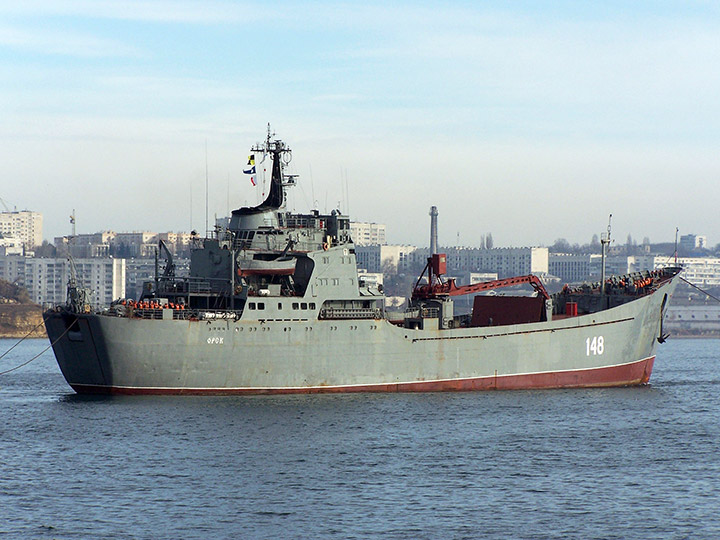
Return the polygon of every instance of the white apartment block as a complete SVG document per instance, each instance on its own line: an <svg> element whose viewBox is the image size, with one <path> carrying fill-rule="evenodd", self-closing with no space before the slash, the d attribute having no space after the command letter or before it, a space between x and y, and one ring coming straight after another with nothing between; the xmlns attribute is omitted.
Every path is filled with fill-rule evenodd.
<svg viewBox="0 0 720 540"><path fill-rule="evenodd" d="M720 287L720 258L686 257L677 258L677 263L683 267L682 277L690 283L699 287ZM675 263L674 258L664 257L655 257L655 268L659 268L667 266L673 266Z"/></svg>
<svg viewBox="0 0 720 540"><path fill-rule="evenodd" d="M404 245L356 245L355 250L358 267L366 270L372 273L382 273L384 269L393 272L402 272L409 269L413 261L412 254L418 249L414 246Z"/></svg>
<svg viewBox="0 0 720 540"><path fill-rule="evenodd" d="M25 265L26 257L19 255L9 255L7 256L0 256L0 279L10 282L15 282L17 279L20 283L24 278Z"/></svg>
<svg viewBox="0 0 720 540"><path fill-rule="evenodd" d="M459 247L446 247L439 250L447 255L448 272L454 275L464 272L491 272L501 278L531 274L548 274L548 248L541 247L484 249ZM390 245L374 245L370 246L356 246L356 255L358 267L363 268L370 272L380 272L389 266L393 271L404 272L422 269L430 255L429 248L418 249L414 246Z"/></svg>
<svg viewBox="0 0 720 540"><path fill-rule="evenodd" d="M23 255L24 251L23 244L21 240L17 238L13 237L6 237L0 234L0 255Z"/></svg>
<svg viewBox="0 0 720 540"><path fill-rule="evenodd" d="M47 258L34 258L18 256L0 257L0 278L17 283L26 288L32 300L39 304L59 304L66 302L67 286L71 273L70 263L67 259ZM92 290L91 303L94 307L100 308L109 306L112 301L125 296L125 259L105 259L89 258L73 260L79 285Z"/></svg>
<svg viewBox="0 0 720 540"><path fill-rule="evenodd" d="M702 235L687 234L689 235L682 235L679 242L680 248L681 248L687 251L691 251L695 249L706 249L708 246L707 236Z"/></svg>
<svg viewBox="0 0 720 540"><path fill-rule="evenodd" d="M567 283L576 283L589 280L593 269L597 265L595 260L599 261L601 257L599 254L578 254L556 253L549 253L548 271L551 275L559 277L562 282Z"/></svg>
<svg viewBox="0 0 720 540"><path fill-rule="evenodd" d="M720 287L720 258L700 257L678 257L677 264L683 267L682 277L694 285L701 287ZM676 265L675 258L668 256L648 256L615 256L606 258L606 275L620 275L640 271L657 269ZM598 280L601 272L601 260L599 256L593 260L589 280Z"/></svg>
<svg viewBox="0 0 720 540"><path fill-rule="evenodd" d="M444 247L439 250L447 254L448 271L454 274L462 272L485 272L496 273L499 279L521 275L534 274L543 275L548 273L548 265L549 255L548 248L542 247L500 248L486 249L462 247ZM429 256L429 249L425 248L414 253L415 261L417 265L424 265Z"/></svg>
<svg viewBox="0 0 720 540"><path fill-rule="evenodd" d="M42 213L26 211L22 211L4 212L0 213L0 234L7 237L14 237L19 239L23 244L26 249L32 249L33 247L42 245L43 238L42 236L43 220Z"/></svg>
<svg viewBox="0 0 720 540"><path fill-rule="evenodd" d="M577 254L551 253L549 257L549 273L560 278L563 283L576 283L588 281L599 281L602 271L602 256L598 254ZM605 262L605 276L620 275L647 270L657 269L660 260L667 260L667 257L657 257L650 255L631 256L619 255L608 255Z"/></svg>
<svg viewBox="0 0 720 540"><path fill-rule="evenodd" d="M351 237L356 245L360 245L364 246L371 245L381 245L386 244L386 224L363 222L351 222L350 227Z"/></svg>

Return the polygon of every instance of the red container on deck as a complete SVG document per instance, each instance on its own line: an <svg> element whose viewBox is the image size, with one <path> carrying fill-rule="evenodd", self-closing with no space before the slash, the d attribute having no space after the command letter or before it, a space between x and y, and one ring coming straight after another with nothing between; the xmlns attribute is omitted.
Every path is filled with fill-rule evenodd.
<svg viewBox="0 0 720 540"><path fill-rule="evenodd" d="M578 314L578 310L577 303L575 302L566 302L566 309L565 311L567 316L577 316Z"/></svg>

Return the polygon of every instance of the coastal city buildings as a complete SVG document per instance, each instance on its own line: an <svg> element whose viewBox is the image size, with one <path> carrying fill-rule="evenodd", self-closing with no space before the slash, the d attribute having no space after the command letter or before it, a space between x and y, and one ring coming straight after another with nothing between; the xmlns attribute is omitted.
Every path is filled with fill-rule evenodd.
<svg viewBox="0 0 720 540"><path fill-rule="evenodd" d="M370 222L351 222L350 225L351 237L356 245L366 246L369 245L381 245L386 244L386 226L385 224Z"/></svg>
<svg viewBox="0 0 720 540"><path fill-rule="evenodd" d="M94 302L99 306L109 305L112 300L123 297L137 298L140 294L144 283L154 279L156 270L155 255L159 254L159 269L163 269L165 262L157 244L162 240L173 256L177 275L189 274L189 260L192 243L199 241L196 234L180 232L121 232L107 231L54 238L55 258L35 258L32 249L42 245L42 214L26 210L0 213L0 278L25 286L35 302L42 303L65 302L67 280L70 275L68 255L75 261L78 279L94 290ZM575 283L600 280L601 258L600 253L555 253L544 247L502 248L440 247L447 256L448 274L462 284L533 273L548 282ZM351 222L358 269L369 279L381 285L392 274L416 275L422 270L430 254L430 248L386 243L386 224L371 222ZM636 251L640 255L625 255L621 246L613 245L606 259L606 275L619 275L647 269L654 269L676 264L674 257L651 254L649 244ZM684 266L683 278L697 287L720 287L720 258L703 256L677 257L677 263ZM680 253L707 253L707 236L689 234L680 237Z"/></svg>
<svg viewBox="0 0 720 540"><path fill-rule="evenodd" d="M680 237L679 243L679 247L682 253L691 253L697 250L707 249L708 246L707 241L707 237L703 235L688 234Z"/></svg>
<svg viewBox="0 0 720 540"><path fill-rule="evenodd" d="M441 249L447 254L447 265L454 272L495 272L500 279L514 276L532 274L543 276L548 274L549 250L545 247L494 248L488 249L461 247L449 247ZM424 262L430 255L429 249L422 249L417 253L422 256Z"/></svg>
<svg viewBox="0 0 720 540"><path fill-rule="evenodd" d="M158 251L158 243L162 240L173 255L177 275L186 275L189 271L190 244L194 236L188 233L164 232L122 232L106 231L54 238L55 257L35 257L30 248L40 246L42 242L42 215L36 212L5 212L0 215L1 230L0 235L0 278L24 287L35 303L42 304L64 303L66 299L68 282L73 264L78 282L83 286L92 290L92 304L97 308L107 307L114 300L128 296L135 298L140 295L144 282L154 279L156 269L155 256ZM164 259L160 253L159 268L164 268Z"/></svg>
<svg viewBox="0 0 720 540"><path fill-rule="evenodd" d="M54 244L58 251L58 255L64 255L69 254L74 257L108 257L135 258L154 257L159 241L162 240L173 255L189 257L190 245L193 237L190 233L174 232L167 232L161 233L145 231L137 232L124 232L104 231L97 233L58 237L54 238Z"/></svg>
<svg viewBox="0 0 720 540"><path fill-rule="evenodd" d="M406 245L356 245L355 249L357 265L360 268L372 273L404 272L408 270L414 261L412 254L417 251L417 247Z"/></svg>
<svg viewBox="0 0 720 540"><path fill-rule="evenodd" d="M0 234L0 255L22 255L24 252L23 244L20 239L10 236L6 237Z"/></svg>
<svg viewBox="0 0 720 540"><path fill-rule="evenodd" d="M488 272L495 273L501 278L532 273L540 275L548 274L548 249L544 247L483 249L466 247L443 247L442 251L446 254L448 268L456 273L465 272ZM392 270L399 272L422 269L430 255L430 249L404 245L371 245L369 246L356 246L356 255L358 267L363 268L370 272L378 272Z"/></svg>
<svg viewBox="0 0 720 540"><path fill-rule="evenodd" d="M595 265L593 260L597 259L599 261L601 256L598 254L580 254L558 253L549 253L548 260L548 272L553 275L558 277L565 283L577 283L589 279L591 272Z"/></svg>
<svg viewBox="0 0 720 540"><path fill-rule="evenodd" d="M67 284L71 274L71 265L74 263L78 284L93 291L91 302L93 306L100 308L108 307L112 301L121 298L139 298L144 283L154 280L156 268L154 257L129 259L106 257L82 258L72 258L72 264L68 258L41 258L18 255L7 256L0 254L0 279L15 283L25 288L34 302L43 305L48 304L65 303L67 295ZM174 260L176 275L189 275L189 258L179 258ZM164 264L163 260L158 268L162 271Z"/></svg>
<svg viewBox="0 0 720 540"><path fill-rule="evenodd" d="M715 287L720 287L720 258L700 257L681 257L677 259L677 263L684 267L683 278L692 284L702 288ZM676 264L674 260L667 257L654 257L654 268Z"/></svg>
<svg viewBox="0 0 720 540"><path fill-rule="evenodd" d="M23 286L28 292L35 303L42 304L64 303L67 297L67 285L72 273L71 265L73 264L77 280L84 287L92 290L91 303L97 307L107 306L115 299L125 297L125 259L100 258L74 259L72 263L67 259L26 257L22 256L0 256L0 278Z"/></svg>
<svg viewBox="0 0 720 540"><path fill-rule="evenodd" d="M41 213L25 210L21 211L12 211L0 212L0 235L6 238L14 238L20 241L25 249L31 249L36 246L41 246L43 239L43 218Z"/></svg>

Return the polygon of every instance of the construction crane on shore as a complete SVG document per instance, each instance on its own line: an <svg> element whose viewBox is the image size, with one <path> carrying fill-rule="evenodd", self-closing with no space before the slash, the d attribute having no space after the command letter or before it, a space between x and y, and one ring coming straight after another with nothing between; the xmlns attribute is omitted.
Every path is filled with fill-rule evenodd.
<svg viewBox="0 0 720 540"><path fill-rule="evenodd" d="M3 199L0 196L0 201L7 212L11 212L10 208L8 206L7 202Z"/></svg>

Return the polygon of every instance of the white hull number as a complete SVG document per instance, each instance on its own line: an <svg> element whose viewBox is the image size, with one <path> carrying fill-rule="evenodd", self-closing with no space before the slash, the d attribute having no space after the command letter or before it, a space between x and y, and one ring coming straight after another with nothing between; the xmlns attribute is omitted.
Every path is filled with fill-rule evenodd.
<svg viewBox="0 0 720 540"><path fill-rule="evenodd" d="M603 336L594 336L594 337L586 339L586 356L595 355L602 355L604 351L604 340Z"/></svg>

